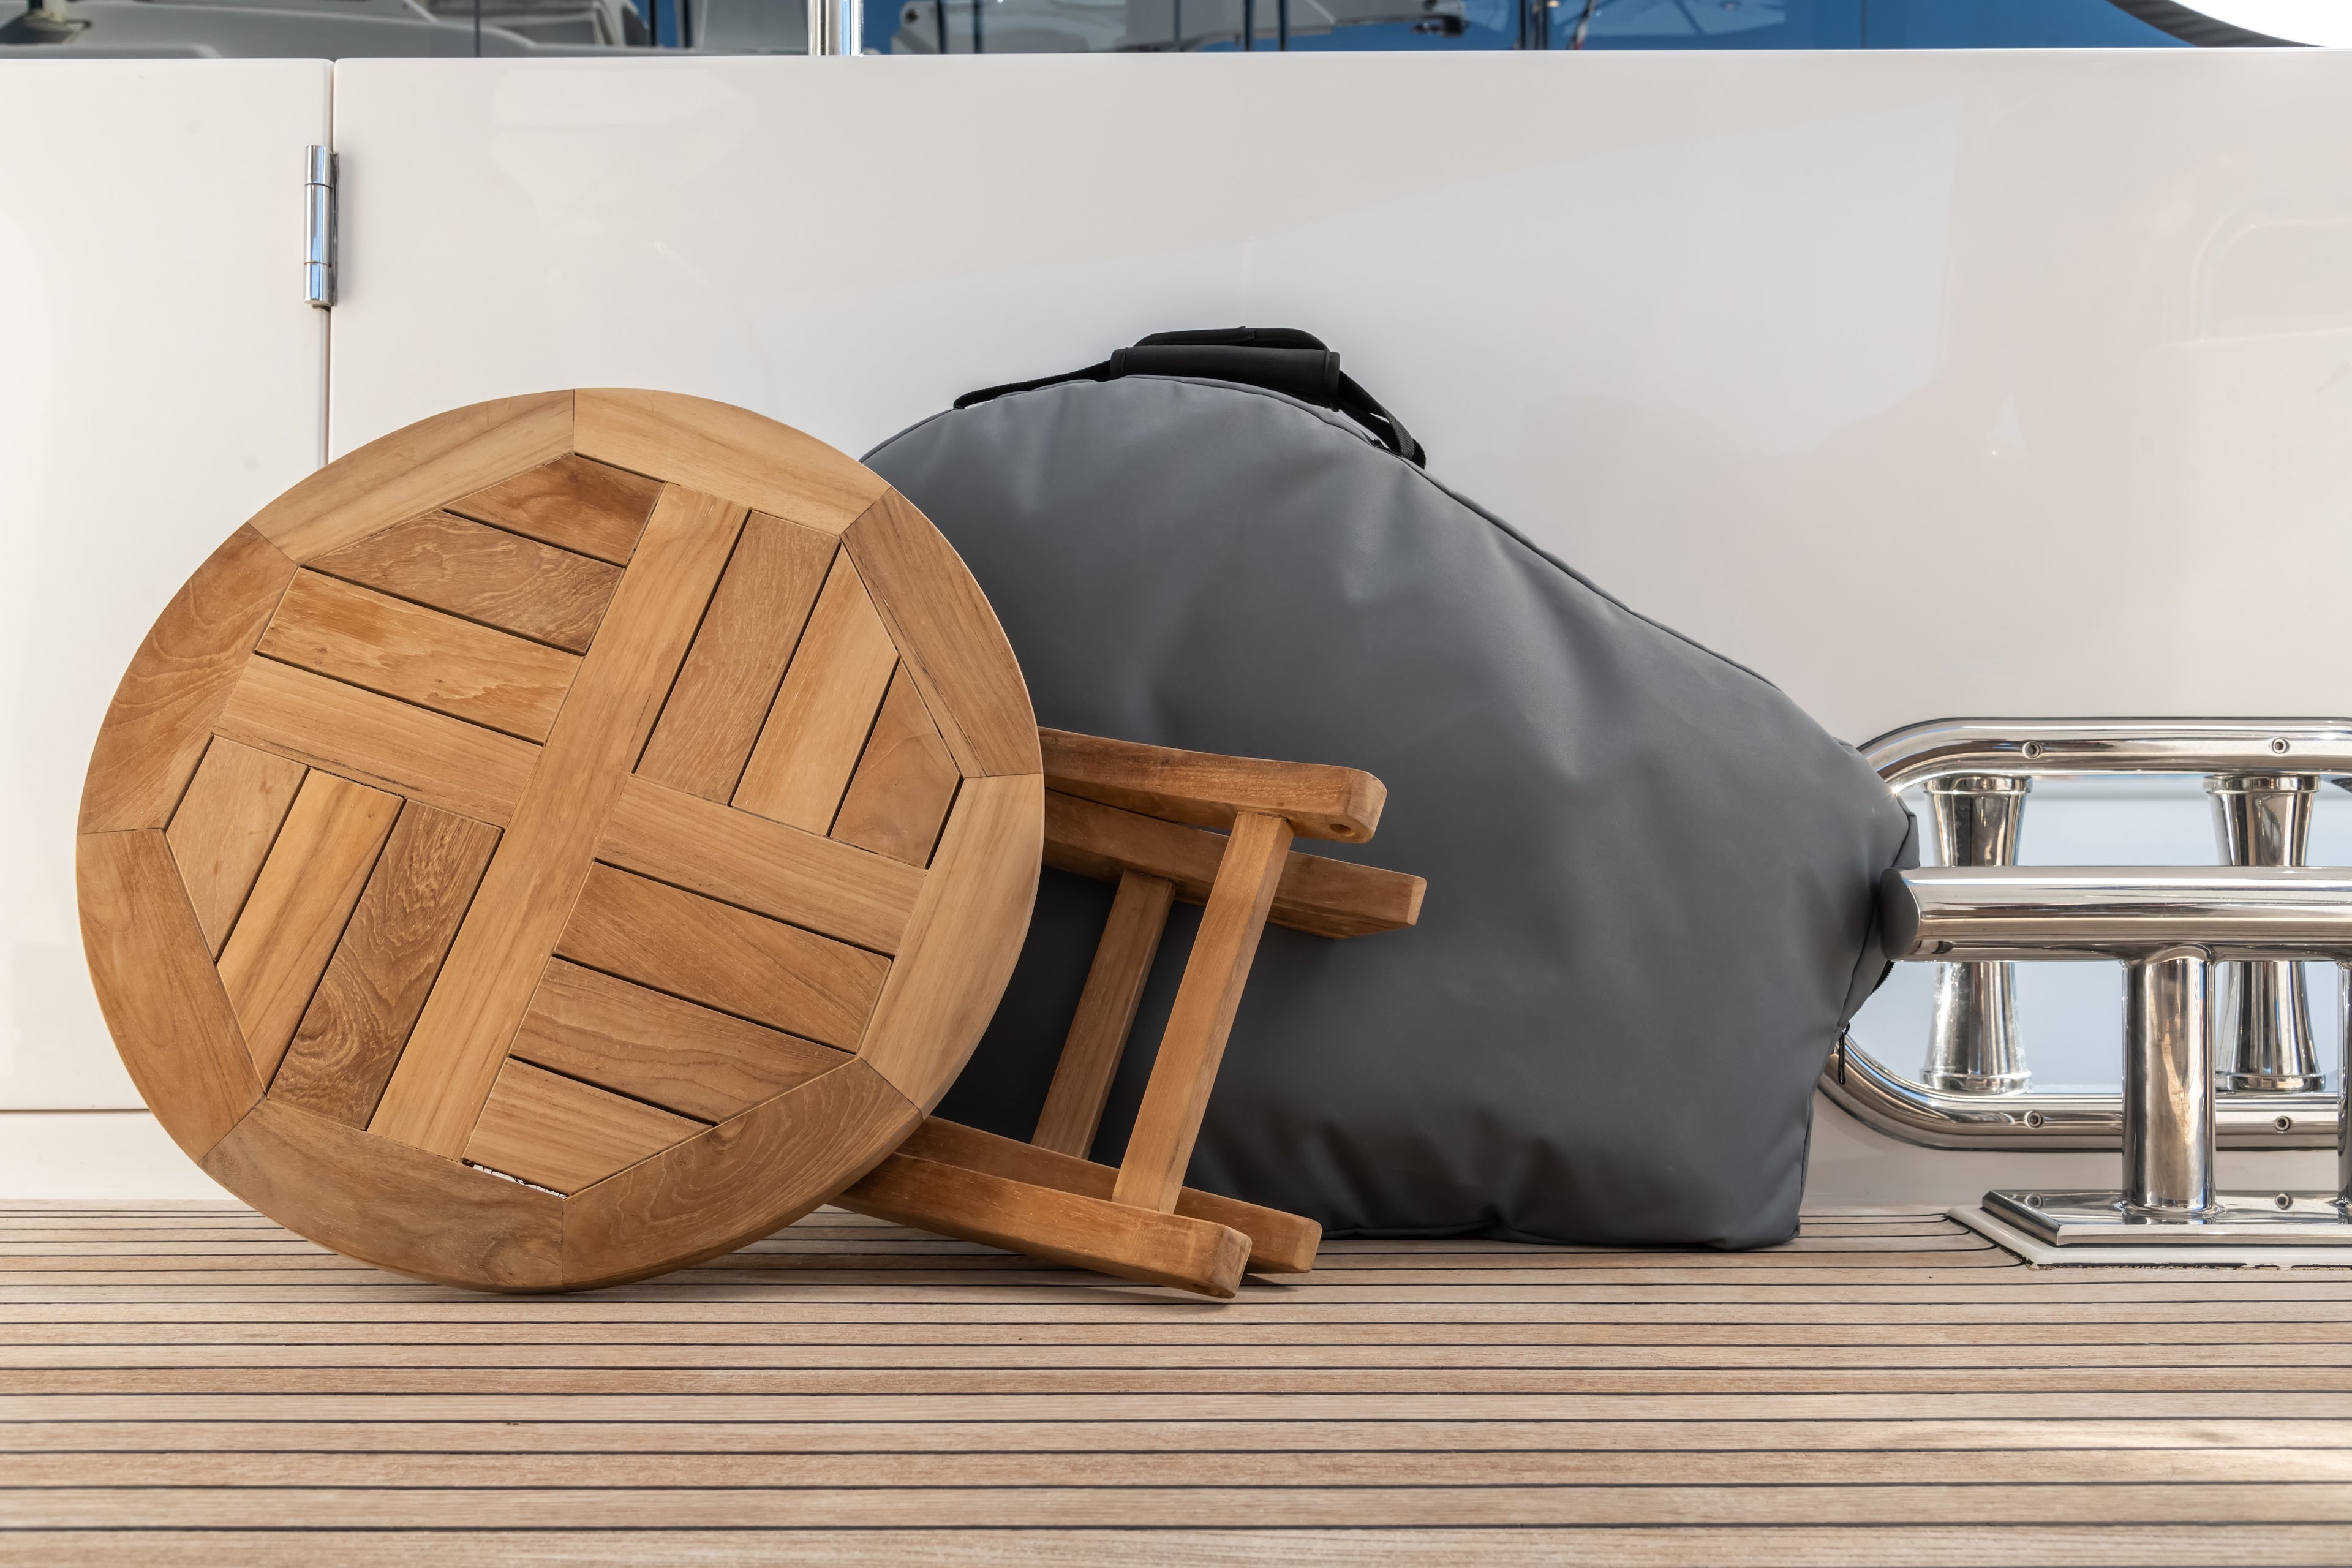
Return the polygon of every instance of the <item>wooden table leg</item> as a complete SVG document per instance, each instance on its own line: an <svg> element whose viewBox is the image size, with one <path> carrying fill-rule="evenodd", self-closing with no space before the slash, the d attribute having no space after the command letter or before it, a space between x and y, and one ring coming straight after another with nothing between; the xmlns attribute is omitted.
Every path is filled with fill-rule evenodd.
<svg viewBox="0 0 2352 1568"><path fill-rule="evenodd" d="M1033 1186L1047 1187L1093 1199L1110 1201L1118 1172L1112 1167L933 1117L921 1123L898 1152L927 1165L965 1169ZM1312 1269L1322 1236L1318 1223L1306 1217L1188 1187L1181 1190L1171 1211L1179 1216L1207 1221L1241 1232L1250 1242L1250 1272L1302 1273ZM951 1230L948 1206L926 1205L919 1188L898 1188L908 1223L984 1240L973 1232ZM856 1209L863 1183L836 1201Z"/></svg>
<svg viewBox="0 0 2352 1568"><path fill-rule="evenodd" d="M854 1211L1150 1284L1178 1287L1227 1300L1234 1296L1252 1251L1250 1238L1229 1226L1181 1215L1146 1210L973 1169L896 1153L834 1201Z"/></svg>
<svg viewBox="0 0 2352 1568"><path fill-rule="evenodd" d="M1055 1152L1084 1158L1091 1148L1112 1082L1131 1031L1140 995L1160 944L1175 889L1167 879L1129 871L1123 874L1032 1142Z"/></svg>
<svg viewBox="0 0 2352 1568"><path fill-rule="evenodd" d="M1294 832L1285 817L1244 811L1236 816L1112 1194L1118 1203L1165 1213L1175 1205Z"/></svg>

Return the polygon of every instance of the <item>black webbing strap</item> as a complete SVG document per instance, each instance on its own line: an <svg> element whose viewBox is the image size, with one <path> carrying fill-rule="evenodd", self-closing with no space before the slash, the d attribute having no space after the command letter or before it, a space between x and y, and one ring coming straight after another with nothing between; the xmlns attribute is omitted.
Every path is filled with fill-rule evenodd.
<svg viewBox="0 0 2352 1568"><path fill-rule="evenodd" d="M1108 381L1137 374L1223 380L1264 388L1343 414L1365 427L1384 447L1414 464L1425 466L1425 452L1396 418L1340 368L1340 356L1308 333L1297 330L1241 328L1155 333L1114 353L1108 361L1076 371L967 393L954 401L959 410L1004 395L1077 381Z"/></svg>

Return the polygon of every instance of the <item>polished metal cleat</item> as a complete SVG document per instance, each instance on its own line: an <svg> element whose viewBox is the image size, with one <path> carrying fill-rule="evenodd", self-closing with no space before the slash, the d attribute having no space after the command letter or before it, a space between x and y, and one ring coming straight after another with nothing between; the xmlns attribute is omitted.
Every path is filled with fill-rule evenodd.
<svg viewBox="0 0 2352 1568"><path fill-rule="evenodd" d="M2126 970L2121 1188L2116 1193L1989 1194L1986 1212L2053 1249L2084 1246L2352 1246L2345 1200L2352 1197L2352 1142L2338 1113L2338 1191L2323 1194L2283 1194L2252 1199L2217 1193L2214 973L2220 963L2352 963L2352 872L2292 868L1943 868L1889 870L1882 882L1880 930L1890 958L1946 963L2119 961Z"/></svg>

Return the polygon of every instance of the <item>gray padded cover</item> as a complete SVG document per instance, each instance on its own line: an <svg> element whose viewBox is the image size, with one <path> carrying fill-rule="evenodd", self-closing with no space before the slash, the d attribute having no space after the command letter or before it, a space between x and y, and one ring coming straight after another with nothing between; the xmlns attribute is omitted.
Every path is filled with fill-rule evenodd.
<svg viewBox="0 0 2352 1568"><path fill-rule="evenodd" d="M922 509L960 549L1007 628L1044 725L1213 752L1349 764L1379 774L1391 794L1371 843L1298 847L1424 875L1430 888L1418 928L1339 942L1268 928L1190 1172L1192 1184L1315 1216L1333 1234L1504 1237L1751 1247L1791 1236L1801 1194L1813 1085L1839 1027L1885 973L1871 929L1878 875L1906 855L1910 820L1864 763L1765 680L1629 610L1500 522L1319 409L1231 383L1138 377L1055 385L941 415L881 445L866 460ZM1108 885L1048 871L1025 953L992 1028L940 1113L1019 1138L1030 1134L1111 895ZM1117 1160L1199 915L1180 907L1154 973L1094 1157Z"/></svg>

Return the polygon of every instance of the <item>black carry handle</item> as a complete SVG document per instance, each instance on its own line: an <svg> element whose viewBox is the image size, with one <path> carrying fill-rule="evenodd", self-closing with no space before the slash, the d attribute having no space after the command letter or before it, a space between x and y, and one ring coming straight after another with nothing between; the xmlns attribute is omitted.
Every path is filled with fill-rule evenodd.
<svg viewBox="0 0 2352 1568"><path fill-rule="evenodd" d="M1244 328L1157 332L1114 353L1108 360L1083 370L971 392L954 400L960 410L1003 395L1076 381L1108 381L1136 374L1215 379L1260 387L1344 414L1364 426L1382 446L1416 465L1426 466L1423 448L1386 408L1340 369L1340 356L1310 334L1295 329Z"/></svg>

